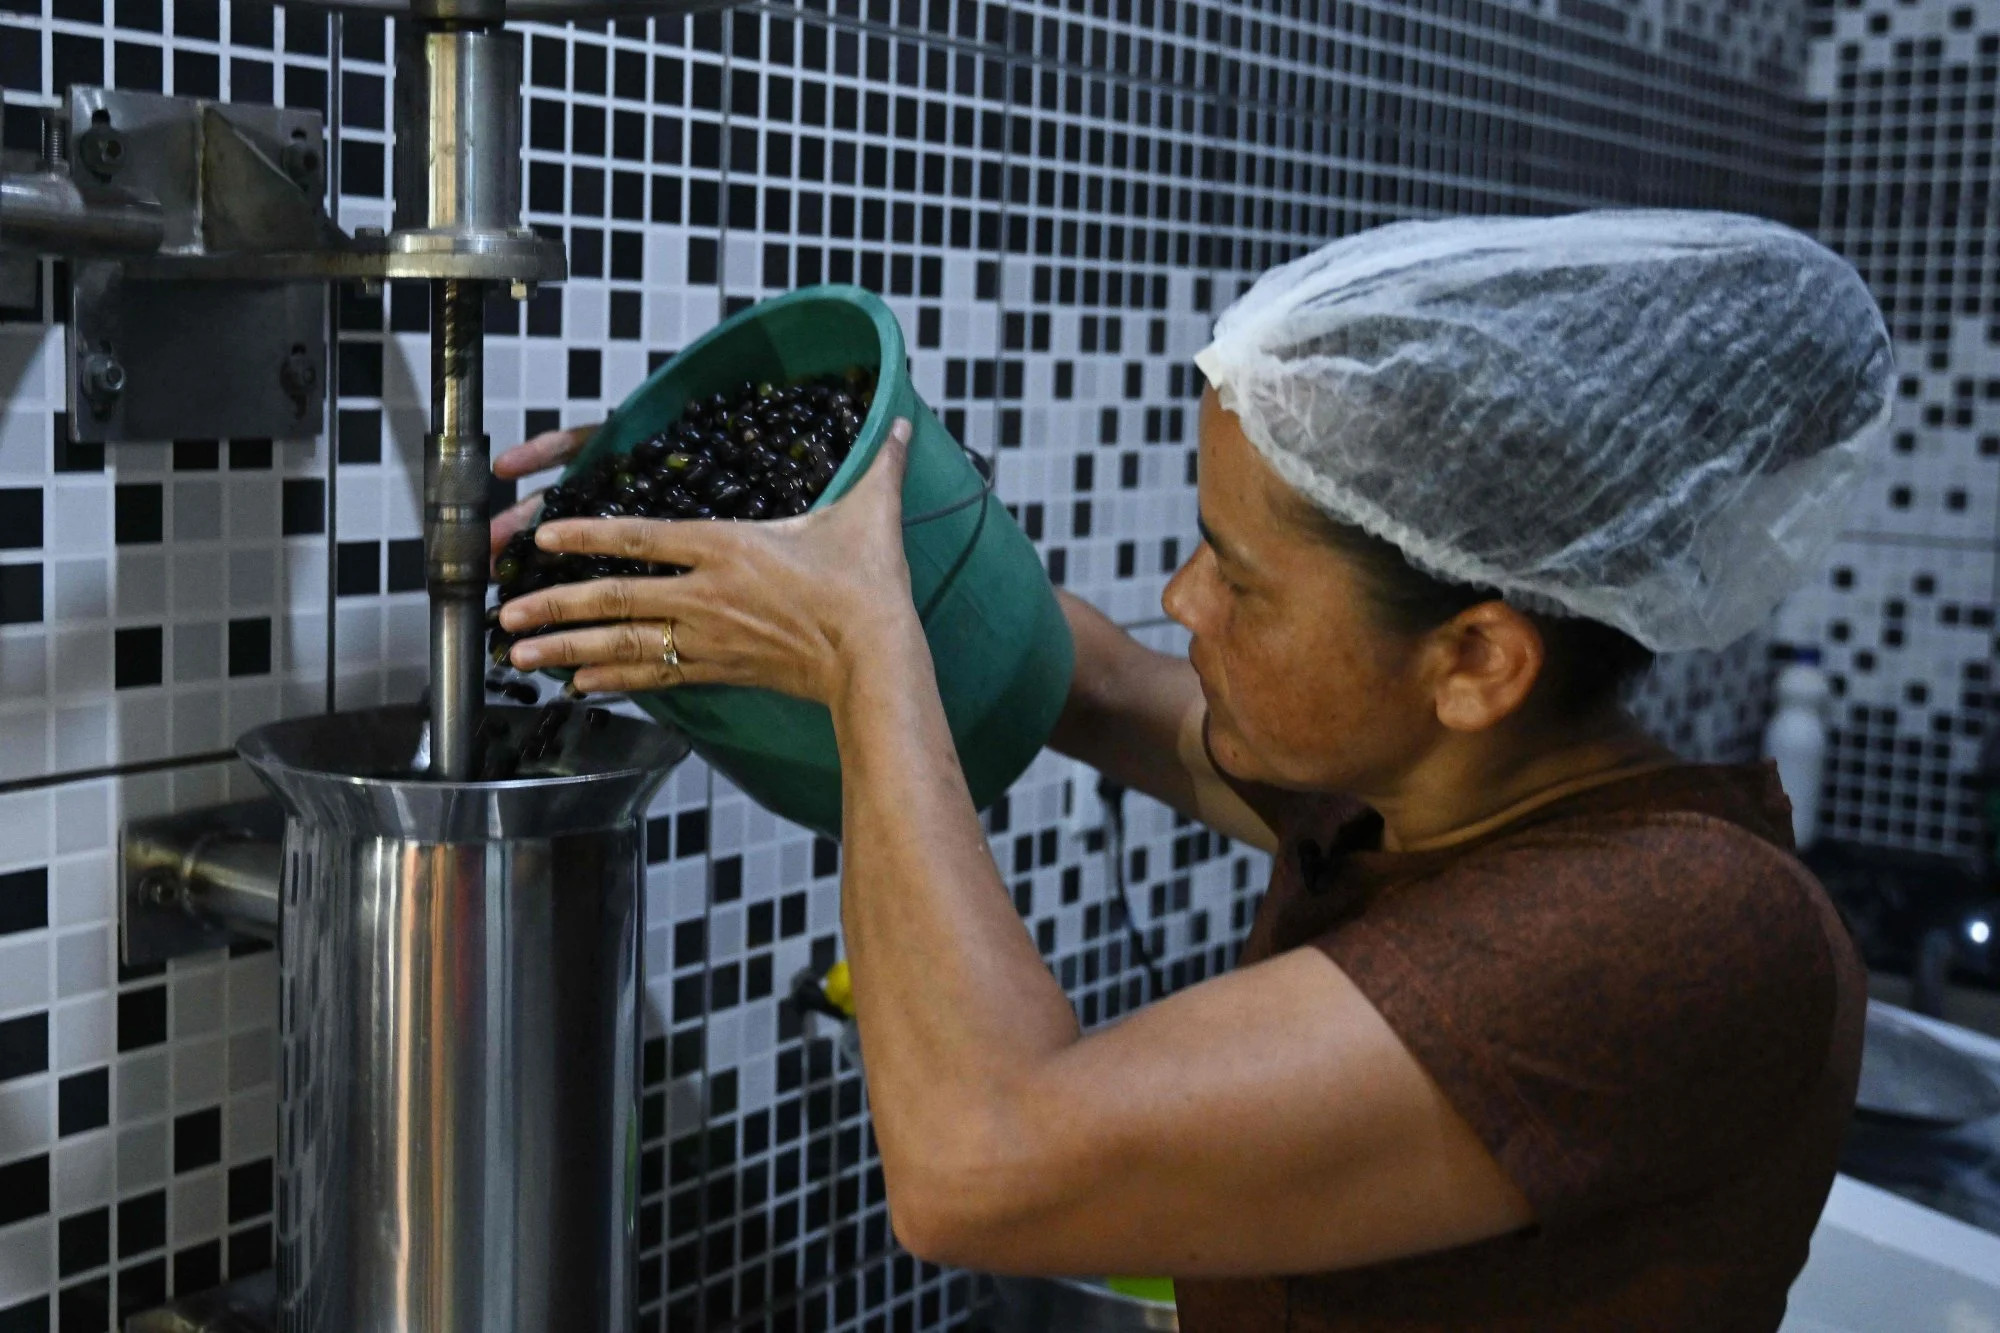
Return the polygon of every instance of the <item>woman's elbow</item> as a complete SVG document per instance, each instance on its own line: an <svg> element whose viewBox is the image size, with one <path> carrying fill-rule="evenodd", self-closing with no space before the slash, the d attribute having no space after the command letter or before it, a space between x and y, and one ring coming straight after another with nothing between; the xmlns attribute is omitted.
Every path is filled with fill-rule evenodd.
<svg viewBox="0 0 2000 1333"><path fill-rule="evenodd" d="M1027 1205L1024 1186L1033 1179L1033 1171L1021 1161L1002 1162L992 1155L961 1156L936 1151L917 1160L884 1165L889 1221L899 1244L916 1258L939 1265L997 1271L1007 1263L1033 1210Z"/></svg>

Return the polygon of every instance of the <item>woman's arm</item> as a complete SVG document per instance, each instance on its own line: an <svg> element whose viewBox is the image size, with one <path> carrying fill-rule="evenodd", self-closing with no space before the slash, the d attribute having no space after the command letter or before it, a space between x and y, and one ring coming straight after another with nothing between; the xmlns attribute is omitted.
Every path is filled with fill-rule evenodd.
<svg viewBox="0 0 2000 1333"><path fill-rule="evenodd" d="M967 792L910 594L897 504L908 428L899 424L875 466L839 504L799 518L755 524L573 519L541 527L542 547L687 566L684 577L610 580L545 589L510 602L501 619L514 632L596 621L515 645L521 666L576 665L579 688L617 690L712 682L757 685L826 704L840 745L844 810L843 921L890 1210L901 1239L923 1257L996 1271L1257 1274L1317 1271L1450 1246L1520 1228L1531 1219L1527 1202L1366 997L1326 955L1307 949L1189 988L1104 1031L1081 1035L1066 997L1018 919ZM680 665L661 663L660 621L677 624ZM1156 748L1162 766L1184 751Z"/></svg>
<svg viewBox="0 0 2000 1333"><path fill-rule="evenodd" d="M1143 792L1238 840L1267 851L1275 849L1274 831L1214 770L1200 736L1206 709L1198 679L1188 661L1146 648L1088 603L1063 590L1056 591L1075 641L1076 663L1069 698L1050 741L1050 747L1092 766L1118 783Z"/></svg>
<svg viewBox="0 0 2000 1333"><path fill-rule="evenodd" d="M1525 1199L1366 997L1324 954L1308 949L1187 989L1102 1032L1080 1036L1070 1005L1020 923L984 840L955 757L924 641L913 616L902 629L875 633L830 699L842 759L844 818L843 922L873 1116L896 1235L917 1255L937 1262L1012 1273L1154 1272L1174 1276L1262 1275L1353 1266L1462 1244L1516 1230L1533 1220Z"/></svg>

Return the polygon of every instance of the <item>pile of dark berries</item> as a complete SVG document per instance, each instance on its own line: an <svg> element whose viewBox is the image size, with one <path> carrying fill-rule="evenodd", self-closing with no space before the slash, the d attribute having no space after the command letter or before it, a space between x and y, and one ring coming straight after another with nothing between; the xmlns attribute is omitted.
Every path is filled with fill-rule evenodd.
<svg viewBox="0 0 2000 1333"><path fill-rule="evenodd" d="M752 383L688 403L679 419L620 455L607 455L545 492L538 520L634 516L661 519L766 519L801 515L818 499L848 454L873 401L874 378L858 365L840 374L815 377L794 384ZM614 557L551 553L536 547L533 526L513 536L494 565L499 602L551 586L599 578L678 574L679 568ZM504 666L515 637L498 627L496 606L489 614L489 645L495 667ZM488 687L524 701L532 685L496 676Z"/></svg>

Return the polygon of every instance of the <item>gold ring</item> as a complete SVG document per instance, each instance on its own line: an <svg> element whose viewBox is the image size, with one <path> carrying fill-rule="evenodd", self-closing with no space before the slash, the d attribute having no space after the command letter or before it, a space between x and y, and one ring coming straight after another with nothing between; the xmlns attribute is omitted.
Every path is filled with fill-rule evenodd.
<svg viewBox="0 0 2000 1333"><path fill-rule="evenodd" d="M680 657L675 639L674 621L670 619L660 625L662 644L661 661L665 666L680 669Z"/></svg>

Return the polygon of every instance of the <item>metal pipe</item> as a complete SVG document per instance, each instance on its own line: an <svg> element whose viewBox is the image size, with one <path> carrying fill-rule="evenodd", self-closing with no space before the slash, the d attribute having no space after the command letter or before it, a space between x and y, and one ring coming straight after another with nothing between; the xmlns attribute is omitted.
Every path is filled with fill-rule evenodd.
<svg viewBox="0 0 2000 1333"><path fill-rule="evenodd" d="M97 255L150 254L159 250L165 235L158 204L133 198L87 198L69 177L51 172L11 173L0 174L0 248L66 255Z"/></svg>
<svg viewBox="0 0 2000 1333"><path fill-rule="evenodd" d="M190 850L182 864L180 883L185 911L211 919L233 931L266 940L276 940L280 915L280 886L283 864L282 845L272 840L225 837L216 837L197 844Z"/></svg>
<svg viewBox="0 0 2000 1333"><path fill-rule="evenodd" d="M431 606L431 760L433 776L456 781L475 780L478 772L478 735L484 704L484 616L489 556L489 441L483 430L483 377L484 285L472 282L445 279L432 284L431 328L432 426L426 441L426 526L427 580Z"/></svg>

